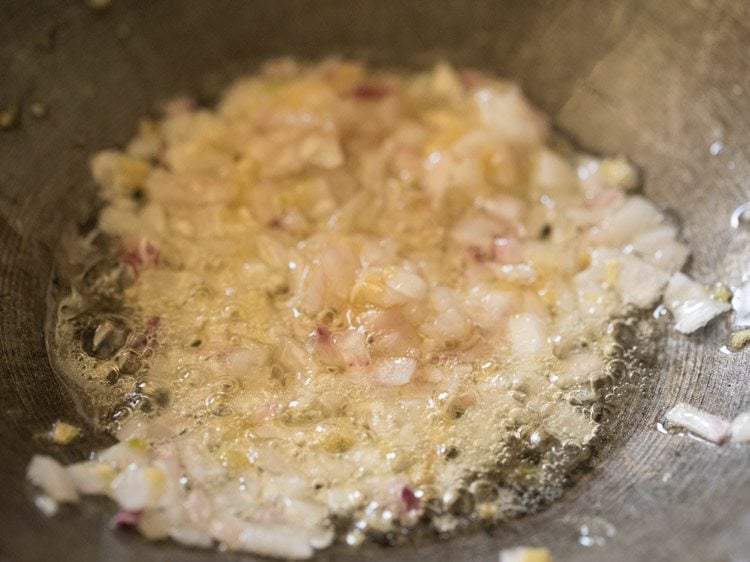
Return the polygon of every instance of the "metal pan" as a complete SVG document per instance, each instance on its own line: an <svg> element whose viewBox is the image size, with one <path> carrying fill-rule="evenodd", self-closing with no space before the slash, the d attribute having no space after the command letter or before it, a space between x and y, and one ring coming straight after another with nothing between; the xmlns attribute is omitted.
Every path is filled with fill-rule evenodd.
<svg viewBox="0 0 750 562"><path fill-rule="evenodd" d="M48 363L43 334L47 290L56 244L65 225L80 219L92 193L85 160L94 151L129 139L137 119L169 96L188 92L210 100L229 80L267 57L289 53L312 59L336 52L390 65L426 64L442 57L518 79L533 100L588 149L628 155L645 170L647 194L658 203L678 211L694 251L690 273L705 282L721 279L737 285L748 265L750 233L730 228L730 212L750 197L750 3L743 0L517 1L430 2L415 0L388 1L214 0L113 1L107 9L94 10L84 1L37 0L32 2L1 1L0 6L0 107L19 110L10 130L0 130L0 521L0 559L16 561L61 560L162 561L248 560L249 556L193 551L109 531L107 505L88 501L49 520L36 510L23 472L32 452L51 448L36 436L58 418L77 419L75 401L54 375ZM749 353L721 354L727 328L725 320L691 338L670 336L659 358L651 395L632 400L594 470L550 508L539 514L449 540L385 550L371 546L355 552L338 547L320 555L321 560L393 559L398 560L496 560L499 547L520 544L548 545L558 560L738 561L750 559L750 448L716 448L695 440L657 433L655 424L667 407L680 400L729 416L750 408ZM85 442L52 452L67 460L78 458L107 437L93 435ZM606 545L585 547L578 542L583 524Z"/></svg>

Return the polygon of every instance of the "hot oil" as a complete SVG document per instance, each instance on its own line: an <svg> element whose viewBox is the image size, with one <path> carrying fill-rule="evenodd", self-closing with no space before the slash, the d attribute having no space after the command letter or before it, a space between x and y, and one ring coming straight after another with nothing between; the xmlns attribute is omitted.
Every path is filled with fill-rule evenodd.
<svg viewBox="0 0 750 562"><path fill-rule="evenodd" d="M488 444L487 440L458 440L465 447L459 450L451 439L451 427L463 414L460 404L448 404L437 394L429 415L439 415L444 434L428 446L433 448L436 462L454 465L450 484L427 483L404 492L412 503L421 507L421 516L407 515L394 522L394 514L372 501L345 517L334 518L343 541L354 545L368 539L387 544L402 542L409 537L452 533L535 512L557 499L593 465L601 449L617 431L621 415L639 396L648 393L651 379L647 373L656 353L658 325L646 314L633 311L611 321L599 340L577 342L578 346L605 357L603 373L586 389L559 390L548 397L550 402L567 400L595 422L595 437L583 445L564 444L541 429L537 418L515 420L505 439ZM156 342L147 335L148 320L138 310L124 307L116 292L127 288L126 273L104 265L112 255L104 254L85 260L72 284L74 293L58 300L52 352L63 375L89 397L97 423L114 434L133 417L148 419L174 408L174 397L194 395L205 407L185 410L191 418L186 430L205 432L208 449L215 452L224 468L247 465L247 458L236 453L259 435L257 426L232 409L232 399L248 394L239 379L229 376L215 377L210 370L193 363L180 368L176 375L161 382L148 370L154 356L167 342ZM358 405L367 395L368 388L362 386L343 403L327 404L325 395L307 405L277 404L285 409L278 423L295 431L293 439L298 447L333 452L349 447L351 440L372 438L365 423L358 419ZM502 362L484 361L474 367L473 380L480 380L504 367ZM413 451L383 450L386 462L398 463L400 457L414 455ZM273 364L269 372L277 388L283 388L284 368ZM331 439L319 436L331 418L340 425ZM194 351L205 344L199 338L181 344ZM507 412L486 412L488 419L507 417ZM274 399L273 389L263 391L266 399Z"/></svg>
<svg viewBox="0 0 750 562"><path fill-rule="evenodd" d="M70 289L57 300L51 350L60 371L91 403L90 410L100 425L126 442L134 435L157 448L175 445L187 468L180 485L205 487L211 495L247 498L234 515L249 521L265 520L270 511L286 523L296 504L319 506L342 540L353 546L369 539L389 544L436 533L444 535L530 513L555 500L593 464L633 400L646 389L654 321L631 310L603 323L613 302L612 280L602 282L598 292L576 292L572 278L592 261L579 225L562 211L590 213L589 202L570 176L576 172L543 152L520 156L514 180L503 176L501 210L520 208L511 220L490 218L486 199L495 189L485 175L501 171L491 158L468 170L473 181L432 200L413 185L409 175L420 150L397 151L398 176L361 181L356 158L347 160L339 173L325 171L326 158L299 174L283 175L272 187L257 178L266 162L237 159L239 147L213 142L226 132L219 125L198 152L212 157L200 165L220 166L221 181L199 175L189 185L180 183L186 176L168 164L148 128L134 146L150 157L111 152L98 155L94 168L109 202L101 211L99 225L68 248ZM419 146L442 160L451 156L445 138L453 143L475 114L447 104L440 114L424 114L435 123L419 131ZM331 338L361 334L367 354L343 361L331 356ZM549 194L528 188L538 162L563 168L566 181L549 186ZM379 379L378 362L394 359L419 364L402 383ZM397 275L409 298L388 302L390 282ZM309 89L306 79L290 88L295 100ZM512 243L522 243L531 252L514 258ZM472 245L489 234L474 228L491 228L491 245ZM165 120L165 128L192 116L183 114ZM564 365L593 365L566 374ZM193 157L176 161L180 167L193 164Z"/></svg>

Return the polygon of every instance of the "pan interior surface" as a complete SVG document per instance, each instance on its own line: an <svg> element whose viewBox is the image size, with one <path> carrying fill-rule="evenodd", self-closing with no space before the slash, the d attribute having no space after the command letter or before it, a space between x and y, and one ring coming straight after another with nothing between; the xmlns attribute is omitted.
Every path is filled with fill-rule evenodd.
<svg viewBox="0 0 750 562"><path fill-rule="evenodd" d="M0 107L18 110L15 126L0 130L0 294L3 300L0 395L0 437L6 448L0 478L4 486L0 556L13 560L38 560L62 551L75 560L167 560L248 559L240 555L191 551L108 530L109 508L89 501L50 520L37 511L23 473L31 455L42 450L70 462L107 443L107 437L87 430L88 439L57 449L39 437L58 418L86 423L73 398L49 367L43 334L48 283L60 234L69 224L86 221L93 190L85 163L93 151L127 141L133 125L157 103L186 92L208 102L233 79L269 57L288 54L314 59L334 53L361 58L383 65L427 65L441 58L518 80L529 95L564 131L596 152L627 155L645 170L647 195L658 204L677 211L694 255L689 272L699 281L742 283L750 233L730 227L731 211L750 198L748 149L750 72L750 40L750 8L743 2L600 2L594 10L588 2L480 2L430 5L420 2L352 3L318 2L313 6L291 1L246 3L226 0L210 3L193 2L112 2L105 10L93 10L85 2L4 6L0 50ZM743 448L716 448L695 440L660 434L654 429L668 407L682 400L728 418L750 407L750 381L746 371L747 353L721 354L727 327L719 322L695 337L670 337L659 359L651 394L632 401L595 469L548 510L483 532L390 550L337 548L320 556L337 560L389 557L400 561L421 558L496 560L498 548L526 544L549 546L557 560L742 560L748 551L750 459Z"/></svg>

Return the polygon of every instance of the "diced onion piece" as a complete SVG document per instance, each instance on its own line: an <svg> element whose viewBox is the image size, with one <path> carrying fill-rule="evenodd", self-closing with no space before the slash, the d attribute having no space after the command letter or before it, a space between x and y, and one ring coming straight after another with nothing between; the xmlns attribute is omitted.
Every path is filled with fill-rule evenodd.
<svg viewBox="0 0 750 562"><path fill-rule="evenodd" d="M424 334L439 341L446 342L450 340L460 340L466 336L469 327L464 316L457 310L452 308L443 311L436 315L433 320L422 325L421 329Z"/></svg>
<svg viewBox="0 0 750 562"><path fill-rule="evenodd" d="M553 194L559 192L577 188L578 179L574 170L570 163L552 150L545 148L541 148L537 155L531 181L534 186L540 189L542 193L549 193Z"/></svg>
<svg viewBox="0 0 750 562"><path fill-rule="evenodd" d="M432 94L436 97L452 101L461 100L463 87L453 67L449 63L441 62L436 65L430 76L430 86Z"/></svg>
<svg viewBox="0 0 750 562"><path fill-rule="evenodd" d="M497 279L506 283L510 283L522 286L531 284L535 282L537 278L537 274L535 268L531 265L527 263L520 263L516 264L508 263L503 264L493 263L487 265Z"/></svg>
<svg viewBox="0 0 750 562"><path fill-rule="evenodd" d="M679 426L714 443L721 443L729 436L730 430L730 423L720 417L711 414L684 403L680 403L670 409L666 414L666 420L672 424Z"/></svg>
<svg viewBox="0 0 750 562"><path fill-rule="evenodd" d="M661 215L652 203L639 196L634 196L627 199L623 205L615 212L604 219L593 236L594 242L611 247L618 247L630 241L637 235L659 224L661 220Z"/></svg>
<svg viewBox="0 0 750 562"><path fill-rule="evenodd" d="M676 241L677 233L676 228L670 225L662 224L635 237L630 244L633 251L650 263L671 272L679 271L685 263L689 254L689 250L686 245Z"/></svg>
<svg viewBox="0 0 750 562"><path fill-rule="evenodd" d="M384 311L375 312L365 319L364 324L374 340L370 344L369 349L374 355L387 356L396 356L407 355L419 345L419 335L400 309L389 309Z"/></svg>
<svg viewBox="0 0 750 562"><path fill-rule="evenodd" d="M183 506L185 514L190 522L196 526L202 528L206 526L210 521L213 511L211 499L206 491L201 488L197 488L190 491L183 502Z"/></svg>
<svg viewBox="0 0 750 562"><path fill-rule="evenodd" d="M422 299L425 295L427 290L427 286L423 279L418 275L402 269L398 269L387 277L386 285L394 291L404 296L409 300L417 300Z"/></svg>
<svg viewBox="0 0 750 562"><path fill-rule="evenodd" d="M335 512L349 511L360 505L362 501L361 492L347 488L340 487L336 488L330 488L325 492L326 504Z"/></svg>
<svg viewBox="0 0 750 562"><path fill-rule="evenodd" d="M332 344L336 351L340 360L340 364L345 367L362 367L367 366L370 362L370 356L366 342L366 337L362 330L351 328L343 331L334 333L332 337Z"/></svg>
<svg viewBox="0 0 750 562"><path fill-rule="evenodd" d="M524 146L540 144L547 137L548 127L546 121L528 102L517 87L510 87L502 91L492 88L484 88L476 91L474 98L479 108L480 116L485 125L499 138L514 144Z"/></svg>
<svg viewBox="0 0 750 562"><path fill-rule="evenodd" d="M142 515L142 511L132 511L123 509L115 514L110 521L110 528L127 528L136 527Z"/></svg>
<svg viewBox="0 0 750 562"><path fill-rule="evenodd" d="M329 297L340 299L347 299L350 293L355 280L358 263L357 257L354 254L348 247L342 244L338 244L325 249L322 256L321 261L326 280L326 290L329 294Z"/></svg>
<svg viewBox="0 0 750 562"><path fill-rule="evenodd" d="M658 301L664 288L671 278L669 273L642 260L631 255L623 255L620 261L619 274L615 285L625 304L633 304L641 308L649 307Z"/></svg>
<svg viewBox="0 0 750 562"><path fill-rule="evenodd" d="M549 347L546 330L545 322L536 315L528 313L517 314L508 319L507 329L509 340L513 349L514 353L529 358L544 353Z"/></svg>
<svg viewBox="0 0 750 562"><path fill-rule="evenodd" d="M151 167L146 161L126 155L114 150L104 150L94 155L90 161L90 169L94 179L106 195L113 198L121 194L125 189L142 184L149 174Z"/></svg>
<svg viewBox="0 0 750 562"><path fill-rule="evenodd" d="M100 462L112 465L115 468L120 470L132 464L142 464L147 461L147 457L145 453L147 446L145 442L137 438L133 438L123 442L118 443L98 453L97 457Z"/></svg>
<svg viewBox="0 0 750 562"><path fill-rule="evenodd" d="M310 361L310 357L306 350L291 338L287 338L280 345L281 352L279 358L280 364L294 372L301 372L306 369Z"/></svg>
<svg viewBox="0 0 750 562"><path fill-rule="evenodd" d="M467 296L466 301L468 308L468 313L471 320L481 328L487 331L494 331L505 323L507 313L512 308L514 296L512 292L501 291L493 288L487 285L480 285L472 288Z"/></svg>
<svg viewBox="0 0 750 562"><path fill-rule="evenodd" d="M492 220L484 216L473 214L469 214L459 221L451 233L451 238L458 243L467 247L478 247L482 248L489 245L502 229Z"/></svg>
<svg viewBox="0 0 750 562"><path fill-rule="evenodd" d="M408 357L398 357L382 359L376 362L373 367L373 377L379 382L386 385L403 385L409 383L413 375L417 365L416 360Z"/></svg>
<svg viewBox="0 0 750 562"><path fill-rule="evenodd" d="M488 214L497 219L509 224L517 224L521 219L525 207L523 201L513 196L503 194L499 194L489 198L478 200L479 206Z"/></svg>
<svg viewBox="0 0 750 562"><path fill-rule="evenodd" d="M520 547L516 547L511 549L505 549L500 552L499 558L499 562L552 562L552 558L549 550L544 548Z"/></svg>
<svg viewBox="0 0 750 562"><path fill-rule="evenodd" d="M43 489L46 494L54 500L60 502L76 502L79 498L73 480L63 466L53 458L45 455L35 455L32 459L27 471L27 477L33 484Z"/></svg>
<svg viewBox="0 0 750 562"><path fill-rule="evenodd" d="M444 287L434 287L430 296L430 302L432 307L437 313L435 317L422 325L422 330L427 336L444 342L450 340L459 340L466 337L470 327L462 312L462 307L458 296L454 290Z"/></svg>
<svg viewBox="0 0 750 562"><path fill-rule="evenodd" d="M301 308L310 314L314 314L323 309L325 305L326 289L326 278L322 267L316 264L312 264L305 268L305 273L302 278L299 296L299 303Z"/></svg>
<svg viewBox="0 0 750 562"><path fill-rule="evenodd" d="M684 273L677 272L671 278L664 294L664 302L674 317L676 330L685 334L689 334L708 324L712 319L730 309L729 303L716 300L711 298L708 291L700 284L691 280Z"/></svg>
<svg viewBox="0 0 750 562"><path fill-rule="evenodd" d="M150 540L160 540L169 536L169 532L174 522L168 510L144 510L141 514L137 521L137 526L142 535Z"/></svg>
<svg viewBox="0 0 750 562"><path fill-rule="evenodd" d="M328 547L332 543L335 536L333 530L327 529L311 529L309 532L309 544L316 549L322 549Z"/></svg>
<svg viewBox="0 0 750 562"><path fill-rule="evenodd" d="M213 536L231 549L248 551L262 555L291 559L303 559L310 558L314 551L306 530L289 525L274 523L247 522L231 516L222 516L211 522L210 531Z"/></svg>
<svg viewBox="0 0 750 562"><path fill-rule="evenodd" d="M111 496L126 510L135 511L156 506L165 489L165 478L162 471L154 467L140 467L136 465L130 465L111 482Z"/></svg>
<svg viewBox="0 0 750 562"><path fill-rule="evenodd" d="M181 526L173 527L168 531L169 537L181 544L192 547L204 548L208 548L212 546L214 542L213 538L203 531L191 527Z"/></svg>
<svg viewBox="0 0 750 562"><path fill-rule="evenodd" d="M747 412L744 412L735 417L731 424L730 430L731 434L731 442L744 443L750 442L750 411Z"/></svg>
<svg viewBox="0 0 750 562"><path fill-rule="evenodd" d="M498 237L493 240L492 252L492 256L495 261L501 263L517 263L522 259L523 253L521 244L516 238L508 237Z"/></svg>
<svg viewBox="0 0 750 562"><path fill-rule="evenodd" d="M85 461L67 466L68 473L73 481L76 488L81 494L103 494L107 492L109 485L116 475L115 471L110 465L93 461Z"/></svg>
<svg viewBox="0 0 750 562"><path fill-rule="evenodd" d="M603 319L620 303L611 290L608 283L605 283L605 278L613 284L617 281L619 270L618 253L605 248L596 248L591 253L591 262L588 268L577 273L572 280L577 294L580 311L587 317Z"/></svg>
<svg viewBox="0 0 750 562"><path fill-rule="evenodd" d="M564 444L569 443L581 446L580 445L589 441L595 435L597 428L597 424L587 416L582 416L580 412L573 406L566 402L561 402L556 404L553 412L547 416L544 422L544 426L547 431L558 439Z"/></svg>
<svg viewBox="0 0 750 562"><path fill-rule="evenodd" d="M739 327L750 327L750 283L747 283L734 292L731 303L734 313L733 325Z"/></svg>
<svg viewBox="0 0 750 562"><path fill-rule="evenodd" d="M239 377L245 377L263 370L261 368L267 361L270 354L270 349L263 344L251 341L246 343L244 347L231 350L223 354L222 361L223 370L229 375Z"/></svg>
<svg viewBox="0 0 750 562"><path fill-rule="evenodd" d="M567 388L575 384L585 383L589 382L592 374L602 370L604 366L602 358L597 353L579 352L570 355L560 362L558 369L556 369L551 379L554 384L561 388Z"/></svg>

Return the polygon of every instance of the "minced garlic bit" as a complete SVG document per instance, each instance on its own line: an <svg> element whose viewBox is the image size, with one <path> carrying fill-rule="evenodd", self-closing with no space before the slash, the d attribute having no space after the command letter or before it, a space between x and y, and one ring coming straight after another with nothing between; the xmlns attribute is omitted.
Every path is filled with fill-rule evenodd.
<svg viewBox="0 0 750 562"><path fill-rule="evenodd" d="M82 272L59 307L55 350L72 381L107 408L119 444L67 469L79 493L105 493L120 503L124 517L148 536L207 546L216 540L228 548L291 558L305 558L334 541L331 519L351 523L343 535L352 546L368 535L398 537L432 512L432 527L444 534L482 518L499 519L533 508L523 497L553 498L561 493L567 463L601 431L591 406L599 398L594 383L608 371L601 349L608 319L626 309L654 307L667 288L680 331L694 331L725 308L678 272L689 255L676 230L649 200L625 192L637 183L637 171L624 160L563 155L550 147L548 124L515 85L444 64L418 75L368 71L358 63L333 59L308 68L285 59L233 84L213 111L183 99L167 105L162 119L144 122L125 150L104 150L90 164L104 202L97 230L80 242Z"/></svg>

